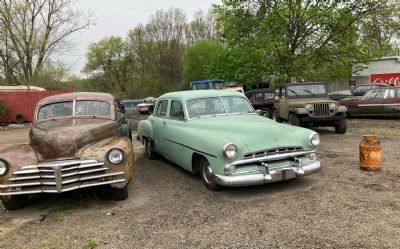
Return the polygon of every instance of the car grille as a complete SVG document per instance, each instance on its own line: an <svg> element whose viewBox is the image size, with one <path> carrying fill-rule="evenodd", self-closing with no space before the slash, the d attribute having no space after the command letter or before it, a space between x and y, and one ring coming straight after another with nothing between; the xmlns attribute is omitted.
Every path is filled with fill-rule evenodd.
<svg viewBox="0 0 400 249"><path fill-rule="evenodd" d="M244 160L246 159L250 159L254 158L263 157L276 154L288 153L292 152L301 151L304 149L301 147L284 147L280 148L275 148L262 151L255 152L250 154L246 154L243 158Z"/></svg>
<svg viewBox="0 0 400 249"><path fill-rule="evenodd" d="M9 179L11 184L7 184L0 185L0 188L5 189L0 195L26 194L39 193L57 193L64 192L76 189L90 187L94 186L124 182L126 180L122 176L125 172L106 172L110 169L106 167L105 168L104 163L100 163L95 160L69 160L65 161L58 161L42 163L35 165L24 166L20 169L12 173L13 177Z"/></svg>
<svg viewBox="0 0 400 249"><path fill-rule="evenodd" d="M325 103L326 104L314 104L313 106L314 112L314 116L328 116L330 115L329 104Z"/></svg>

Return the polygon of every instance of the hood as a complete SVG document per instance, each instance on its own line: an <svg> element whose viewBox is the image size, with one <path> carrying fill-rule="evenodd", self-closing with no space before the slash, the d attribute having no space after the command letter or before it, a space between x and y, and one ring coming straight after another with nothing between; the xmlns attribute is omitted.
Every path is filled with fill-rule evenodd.
<svg viewBox="0 0 400 249"><path fill-rule="evenodd" d="M351 96L352 94L350 90L341 90L343 91L338 91L329 93L329 95L346 95Z"/></svg>
<svg viewBox="0 0 400 249"><path fill-rule="evenodd" d="M44 160L65 159L70 159L75 158L75 154L82 148L86 146L97 142L109 137L117 135L117 125L115 121L104 119L100 119L92 118L88 119L80 118L63 118L61 119L51 120L43 122L34 123L30 132L30 145L42 156Z"/></svg>
<svg viewBox="0 0 400 249"><path fill-rule="evenodd" d="M273 148L284 147L301 146L294 129L304 129L299 127L295 127L288 125L278 123L267 118L256 115L231 115L227 116L208 117L192 120L190 122L190 126L198 132L204 133L204 136L214 140L217 143L225 144L230 142L235 143L239 148L243 143L247 150L243 152L246 153L260 151Z"/></svg>
<svg viewBox="0 0 400 249"><path fill-rule="evenodd" d="M336 103L337 101L329 99L330 98L301 98L297 99L288 99L288 103L289 103L291 107L304 107L306 103L307 104L311 104L328 103Z"/></svg>

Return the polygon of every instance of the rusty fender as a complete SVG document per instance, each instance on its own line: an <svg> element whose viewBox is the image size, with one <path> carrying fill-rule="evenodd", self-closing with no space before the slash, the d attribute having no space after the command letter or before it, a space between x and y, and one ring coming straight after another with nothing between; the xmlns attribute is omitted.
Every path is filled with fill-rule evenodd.
<svg viewBox="0 0 400 249"><path fill-rule="evenodd" d="M126 137L113 137L90 146L86 148L82 151L80 156L81 160L86 160L93 159L99 162L104 162L104 166L108 168L110 172L120 172L124 170L125 174L120 176L123 177L127 180L121 183L113 184L112 187L117 188L122 188L126 186L132 179L133 172L134 166L134 156L132 142ZM124 159L121 163L116 165L110 163L107 158L108 152L112 149L121 149L124 153Z"/></svg>
<svg viewBox="0 0 400 249"><path fill-rule="evenodd" d="M14 145L1 150L0 151L0 158L6 160L8 164L8 171L6 175L0 178L0 184L9 184L8 178L9 180L12 176L12 172L19 170L23 166L30 165L34 165L38 164L38 158L36 152L32 149L30 145L26 144L20 144L18 145ZM0 191L4 191L1 188Z"/></svg>

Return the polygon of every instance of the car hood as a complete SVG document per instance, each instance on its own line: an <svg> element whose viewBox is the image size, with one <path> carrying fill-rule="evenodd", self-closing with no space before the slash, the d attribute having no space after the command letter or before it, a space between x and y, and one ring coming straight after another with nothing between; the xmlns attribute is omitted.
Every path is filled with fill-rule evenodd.
<svg viewBox="0 0 400 249"><path fill-rule="evenodd" d="M76 153L85 146L95 143L109 137L117 135L117 125L115 121L105 119L89 118L63 118L59 119L33 123L30 133L30 145L41 155L43 160L56 160L76 158Z"/></svg>
<svg viewBox="0 0 400 249"><path fill-rule="evenodd" d="M207 137L209 140L221 143L234 143L237 145L244 144L247 150L242 152L244 153L255 152L273 148L286 147L294 147L301 146L301 139L298 138L298 134L295 130L299 131L307 129L278 123L267 118L256 115L231 115L227 116L206 117L190 121L189 127L196 130L197 134Z"/></svg>
<svg viewBox="0 0 400 249"><path fill-rule="evenodd" d="M329 99L330 98L302 98L300 99L290 99L288 102L289 105L293 107L302 107L306 104L311 104L328 103L336 103L337 101Z"/></svg>

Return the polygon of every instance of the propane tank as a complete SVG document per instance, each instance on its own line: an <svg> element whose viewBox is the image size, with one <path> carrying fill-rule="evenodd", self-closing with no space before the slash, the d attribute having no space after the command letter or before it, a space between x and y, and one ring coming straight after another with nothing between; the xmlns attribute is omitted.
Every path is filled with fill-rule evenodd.
<svg viewBox="0 0 400 249"><path fill-rule="evenodd" d="M377 137L378 136L372 135L363 135L363 138L360 143L359 147L360 165L360 169L370 171L378 171L382 169L381 158L381 147L380 142Z"/></svg>

